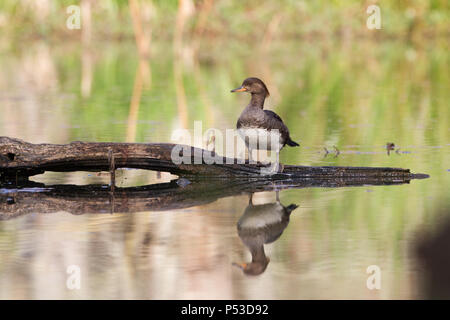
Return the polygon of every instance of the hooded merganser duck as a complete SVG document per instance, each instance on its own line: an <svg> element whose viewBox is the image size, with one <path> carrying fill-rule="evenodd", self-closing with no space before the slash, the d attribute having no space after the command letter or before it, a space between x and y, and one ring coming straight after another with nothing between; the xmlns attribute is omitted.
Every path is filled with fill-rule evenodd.
<svg viewBox="0 0 450 320"><path fill-rule="evenodd" d="M286 207L281 204L277 192L277 202L260 205L253 205L251 195L249 203L242 216L237 223L238 234L245 246L249 249L253 259L250 263L232 264L242 269L245 274L250 275L257 275L261 274L265 271L270 260L265 254L264 249L264 244L268 244L277 240L281 235L289 223L291 212L297 208L297 205L293 204Z"/></svg>
<svg viewBox="0 0 450 320"><path fill-rule="evenodd" d="M279 152L286 144L292 147L300 145L290 138L289 130L280 117L275 112L268 110L263 110L265 98L269 96L269 92L263 81L255 77L251 77L244 80L241 86L230 91L232 92L247 92L251 93L251 100L240 116L237 122L237 127L239 134L244 140L249 152L249 160L252 160L252 149L275 151L277 154L277 162ZM275 141L274 145L270 141Z"/></svg>

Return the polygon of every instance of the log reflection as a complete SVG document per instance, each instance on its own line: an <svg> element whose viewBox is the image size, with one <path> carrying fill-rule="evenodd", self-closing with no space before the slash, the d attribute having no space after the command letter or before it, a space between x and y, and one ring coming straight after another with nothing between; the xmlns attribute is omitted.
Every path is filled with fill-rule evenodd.
<svg viewBox="0 0 450 320"><path fill-rule="evenodd" d="M388 185L409 183L409 179L403 180L388 178L377 178L363 179L357 178L323 179L302 178L298 179L270 180L250 179L230 179L191 181L183 178L166 183L153 184L145 186L121 188L117 186L112 192L109 185L59 185L47 186L41 183L27 181L19 187L15 184L0 184L0 220L8 219L31 213L50 213L64 211L76 215L90 213L94 214L105 213L130 213L146 211L162 211L192 207L213 202L221 198L258 192L318 187L323 188L330 188L375 185Z"/></svg>

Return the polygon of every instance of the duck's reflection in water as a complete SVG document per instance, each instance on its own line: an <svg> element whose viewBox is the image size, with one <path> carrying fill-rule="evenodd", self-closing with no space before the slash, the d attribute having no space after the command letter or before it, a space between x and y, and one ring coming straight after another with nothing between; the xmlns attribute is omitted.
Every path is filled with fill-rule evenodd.
<svg viewBox="0 0 450 320"><path fill-rule="evenodd" d="M246 247L249 249L253 260L249 263L234 263L232 264L242 269L245 274L250 275L260 275L265 271L270 261L266 255L264 249L264 245L276 241L281 235L289 223L291 213L298 207L295 203L288 206L283 206L280 201L278 192L277 191L276 202L258 205L253 205L253 193L250 197L249 204L237 224L238 235Z"/></svg>

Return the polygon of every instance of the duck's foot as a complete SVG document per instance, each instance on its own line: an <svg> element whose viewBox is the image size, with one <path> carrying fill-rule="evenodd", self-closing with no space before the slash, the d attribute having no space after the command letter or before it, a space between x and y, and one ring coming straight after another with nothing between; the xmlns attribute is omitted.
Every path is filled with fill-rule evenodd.
<svg viewBox="0 0 450 320"><path fill-rule="evenodd" d="M284 170L284 165L277 162L273 163L270 163L270 165L267 165L261 168L261 174L266 175L273 175L278 173L282 173Z"/></svg>

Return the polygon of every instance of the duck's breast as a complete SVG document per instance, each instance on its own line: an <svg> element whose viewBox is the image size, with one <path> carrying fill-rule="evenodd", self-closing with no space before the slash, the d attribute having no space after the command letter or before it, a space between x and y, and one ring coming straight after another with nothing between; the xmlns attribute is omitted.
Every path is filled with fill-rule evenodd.
<svg viewBox="0 0 450 320"><path fill-rule="evenodd" d="M255 205L250 205L245 211L243 215L238 222L238 227L242 229L257 229L267 227L281 222L283 218L284 214L284 208L278 203L271 203L273 204Z"/></svg>
<svg viewBox="0 0 450 320"><path fill-rule="evenodd" d="M264 128L252 127L242 127L237 130L239 135L245 142L247 147L251 149L266 150L270 150L279 151L283 146L283 139L281 133L277 130L269 130Z"/></svg>

